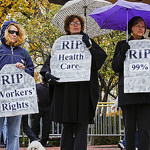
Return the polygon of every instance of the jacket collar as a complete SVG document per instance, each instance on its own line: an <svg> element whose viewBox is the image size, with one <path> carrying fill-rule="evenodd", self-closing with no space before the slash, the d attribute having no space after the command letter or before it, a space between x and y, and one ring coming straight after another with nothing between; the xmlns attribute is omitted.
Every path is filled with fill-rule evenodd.
<svg viewBox="0 0 150 150"><path fill-rule="evenodd" d="M81 30L80 34L83 35L85 33ZM71 33L69 32L65 35L71 35Z"/></svg>
<svg viewBox="0 0 150 150"><path fill-rule="evenodd" d="M130 40L134 40L133 36L132 36L128 39ZM143 35L141 39L145 39Z"/></svg>

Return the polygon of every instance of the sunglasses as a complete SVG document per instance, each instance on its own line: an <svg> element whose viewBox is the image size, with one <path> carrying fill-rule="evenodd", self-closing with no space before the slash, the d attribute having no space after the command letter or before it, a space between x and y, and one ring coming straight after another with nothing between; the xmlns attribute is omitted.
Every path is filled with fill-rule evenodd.
<svg viewBox="0 0 150 150"><path fill-rule="evenodd" d="M14 33L17 35L19 35L19 32L18 31L10 30L9 30L7 31L11 34L15 34Z"/></svg>

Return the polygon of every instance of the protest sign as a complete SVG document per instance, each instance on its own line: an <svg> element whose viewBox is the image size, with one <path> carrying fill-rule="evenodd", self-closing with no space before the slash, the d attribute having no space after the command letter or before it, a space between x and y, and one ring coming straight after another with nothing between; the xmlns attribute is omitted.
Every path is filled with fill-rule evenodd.
<svg viewBox="0 0 150 150"><path fill-rule="evenodd" d="M28 74L21 68L18 68L14 65L16 64L7 64L1 69L0 74L0 117L12 116L23 115L27 114L38 113L38 109L37 100L36 90L35 81L33 77Z"/></svg>
<svg viewBox="0 0 150 150"><path fill-rule="evenodd" d="M56 40L52 48L52 56L50 60L50 62L51 74L59 78L58 82L69 82L84 81L88 81L90 80L91 66L91 56L90 52L83 42L82 41L82 35L65 35L67 36L62 36Z"/></svg>
<svg viewBox="0 0 150 150"><path fill-rule="evenodd" d="M146 39L142 39L144 40L133 40L129 41L130 48L131 49L127 51L126 58L124 62L124 93L139 93L150 92L150 54L150 40Z"/></svg>

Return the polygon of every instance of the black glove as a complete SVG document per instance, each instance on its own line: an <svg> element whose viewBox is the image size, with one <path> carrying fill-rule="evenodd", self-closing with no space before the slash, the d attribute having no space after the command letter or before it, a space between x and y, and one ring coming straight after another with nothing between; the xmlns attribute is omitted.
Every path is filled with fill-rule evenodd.
<svg viewBox="0 0 150 150"><path fill-rule="evenodd" d="M83 34L82 39L82 40L85 44L88 49L91 45L89 41L90 40L88 35L87 34Z"/></svg>
<svg viewBox="0 0 150 150"><path fill-rule="evenodd" d="M57 83L56 79L57 80L61 79L59 78L58 78L52 75L51 74L50 72L46 72L45 75L46 80L47 79L49 83Z"/></svg>
<svg viewBox="0 0 150 150"><path fill-rule="evenodd" d="M125 55L128 49L130 49L130 47L128 43L125 43L125 45L124 43L120 52L121 56L124 57L125 57Z"/></svg>

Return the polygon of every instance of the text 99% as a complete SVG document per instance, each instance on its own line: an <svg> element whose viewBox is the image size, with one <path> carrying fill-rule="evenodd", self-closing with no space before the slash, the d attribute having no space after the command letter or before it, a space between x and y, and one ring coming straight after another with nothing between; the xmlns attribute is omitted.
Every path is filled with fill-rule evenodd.
<svg viewBox="0 0 150 150"><path fill-rule="evenodd" d="M129 70L133 72L134 71L149 71L149 63L132 63L134 64L130 64L130 69Z"/></svg>

